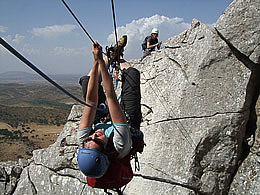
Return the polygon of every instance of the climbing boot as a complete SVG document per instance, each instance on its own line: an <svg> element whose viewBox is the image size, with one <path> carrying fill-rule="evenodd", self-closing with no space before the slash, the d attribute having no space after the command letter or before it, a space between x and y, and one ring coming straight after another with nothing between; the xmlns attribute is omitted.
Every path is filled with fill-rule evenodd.
<svg viewBox="0 0 260 195"><path fill-rule="evenodd" d="M114 47L114 51L118 51L116 52L122 53L124 50L125 45L126 47L127 41L127 36L125 35L123 35L119 40L115 46Z"/></svg>
<svg viewBox="0 0 260 195"><path fill-rule="evenodd" d="M121 37L117 43L117 46L120 48L124 48L126 46L127 42L127 36L125 35Z"/></svg>

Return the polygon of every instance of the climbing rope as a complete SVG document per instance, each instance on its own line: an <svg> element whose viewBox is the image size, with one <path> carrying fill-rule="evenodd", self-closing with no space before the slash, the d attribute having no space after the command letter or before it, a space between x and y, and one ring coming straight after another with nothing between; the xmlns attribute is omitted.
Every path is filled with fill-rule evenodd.
<svg viewBox="0 0 260 195"><path fill-rule="evenodd" d="M192 190L196 192L200 192L199 191L196 187L191 185L187 183L174 181L175 180L160 178L161 177L156 177L140 174L134 174L135 177L141 177L148 180L156 181L170 184L175 185L176 185Z"/></svg>
<svg viewBox="0 0 260 195"><path fill-rule="evenodd" d="M115 33L115 37L116 45L118 41L117 36L117 34L116 22L115 13L114 2L115 1L111 0L112 11L113 19L114 29Z"/></svg>
<svg viewBox="0 0 260 195"><path fill-rule="evenodd" d="M84 105L97 110L105 112L104 111L106 110L99 108L95 107L88 104L87 104L73 95L63 88L58 84L50 78L34 65L23 56L10 45L5 41L1 38L0 39L0 43L8 50L14 55L27 65L41 76L53 85L59 89L67 95L69 96L78 102Z"/></svg>
<svg viewBox="0 0 260 195"><path fill-rule="evenodd" d="M84 27L75 15L67 4L64 0L62 0L63 3L68 10L77 22L85 33L89 38L90 39L93 44L94 42L94 41L90 35L86 30Z"/></svg>
<svg viewBox="0 0 260 195"><path fill-rule="evenodd" d="M114 86L116 90L117 88L119 79L118 74L119 76L119 69L118 67L120 67L120 52L118 48L117 51L117 56L118 56L115 62L115 69L116 73ZM115 1L111 0L111 4L112 10L113 21L115 36L116 47L118 47L118 37L117 33L116 20L115 11L114 2ZM118 66L117 65L118 63Z"/></svg>
<svg viewBox="0 0 260 195"><path fill-rule="evenodd" d="M64 0L61 0L70 13L77 22L88 37L91 41L94 45L94 41L90 35L81 23L73 12L68 5ZM102 52L104 55L108 55L106 53Z"/></svg>

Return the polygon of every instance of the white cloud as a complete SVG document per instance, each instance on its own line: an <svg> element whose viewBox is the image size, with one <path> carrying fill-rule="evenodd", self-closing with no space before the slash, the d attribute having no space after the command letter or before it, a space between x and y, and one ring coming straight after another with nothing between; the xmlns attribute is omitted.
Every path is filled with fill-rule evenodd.
<svg viewBox="0 0 260 195"><path fill-rule="evenodd" d="M13 43L17 45L21 44L21 42L22 44L25 38L25 36L17 34L13 37L12 35L8 35L5 37L3 37L4 40L10 44L14 44Z"/></svg>
<svg viewBox="0 0 260 195"><path fill-rule="evenodd" d="M2 37L6 42L12 46L17 46L22 44L25 38L23 35L16 34L14 37L11 35L5 36L7 37ZM0 51L0 52L2 55L6 55L8 53L7 50L6 48L5 50L5 48L1 46Z"/></svg>
<svg viewBox="0 0 260 195"><path fill-rule="evenodd" d="M17 43L15 44L20 44L22 42L24 42L22 41L26 38L22 35L16 34L14 38L13 37L12 42Z"/></svg>
<svg viewBox="0 0 260 195"><path fill-rule="evenodd" d="M57 47L52 51L52 55L57 56L84 56L89 55L90 50L88 50L90 49L85 47L79 48L69 48L61 47Z"/></svg>
<svg viewBox="0 0 260 195"><path fill-rule="evenodd" d="M41 28L33 28L32 33L33 35L38 36L48 37L62 34L67 34L71 32L77 28L77 26L76 25L66 24L64 25L58 25L48 26Z"/></svg>
<svg viewBox="0 0 260 195"><path fill-rule="evenodd" d="M124 26L118 27L118 32L119 36L126 34L128 38L128 41L125 52L125 57L128 59L138 58L142 56L142 52L141 45L143 41L146 36L150 35L151 31L155 27L159 29L159 38L158 36L159 41L164 41L171 37L172 37L182 32L187 29L190 25L191 24L185 23L184 23L182 18L174 17L176 18L170 18L165 16L155 15L148 18L142 18L137 20L133 20L131 23L127 24ZM115 44L114 32L108 36L107 40L110 46Z"/></svg>
<svg viewBox="0 0 260 195"><path fill-rule="evenodd" d="M41 51L39 49L29 48L23 48L22 51L23 54L36 56L40 56L41 55Z"/></svg>
<svg viewBox="0 0 260 195"><path fill-rule="evenodd" d="M0 33L5 33L8 29L9 28L1 25L0 26Z"/></svg>

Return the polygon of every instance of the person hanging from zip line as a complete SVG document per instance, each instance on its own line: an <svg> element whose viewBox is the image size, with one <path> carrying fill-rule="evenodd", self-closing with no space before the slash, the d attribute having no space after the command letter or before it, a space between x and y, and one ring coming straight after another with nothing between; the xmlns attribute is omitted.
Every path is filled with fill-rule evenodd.
<svg viewBox="0 0 260 195"><path fill-rule="evenodd" d="M159 43L158 38L159 34L159 30L157 28L153 28L151 32L151 35L146 37L143 43L142 42L143 56L141 59L141 60L147 56L152 54L155 53L155 49L157 48L159 50L161 46L162 42L161 40Z"/></svg>
<svg viewBox="0 0 260 195"><path fill-rule="evenodd" d="M87 183L92 187L107 189L121 187L131 181L133 174L130 162L130 156L133 149L138 150L134 147L135 143L132 137L131 130L133 128L139 130L142 116L141 113L140 74L138 70L130 66L130 64L123 59L123 48L118 47L115 49L109 49L109 55L112 60L118 57L120 64L120 69L122 72L122 88L121 94L122 96L121 103L118 102L112 81L108 71L108 60L105 61L102 56L102 48L96 41L92 47L92 51L94 58L94 64L88 76L81 77L80 82L82 86L83 95L87 104L97 107L107 107L109 117L104 112L85 106L77 133L78 142L80 147L78 154L78 164L82 173L87 176ZM139 152L141 153L145 144L139 145ZM102 80L105 92L105 94L100 81ZM127 114L129 117L125 118Z"/></svg>
<svg viewBox="0 0 260 195"><path fill-rule="evenodd" d="M137 129L140 129L140 125L142 117L141 110L141 106L140 101L141 103L140 80L140 73L137 69L132 67L123 57L124 53L124 48L127 43L127 35L123 35L114 47L106 48L107 52L107 56L103 57L107 69L112 69L112 68L117 69L119 68L122 74L122 80L121 78L122 85L121 96L121 100L120 104L126 114L130 120L131 126ZM106 97L103 91L103 87L100 85L101 79L99 74L98 102L98 106L106 106ZM80 78L79 82L82 87L83 98L86 99L87 89L88 84L90 75L88 75ZM103 119L107 117L107 113L96 110L96 116L94 120L94 124L105 120ZM120 63L120 67L117 67L116 62ZM112 75L110 73L110 75L112 80ZM111 70L107 72L111 73Z"/></svg>

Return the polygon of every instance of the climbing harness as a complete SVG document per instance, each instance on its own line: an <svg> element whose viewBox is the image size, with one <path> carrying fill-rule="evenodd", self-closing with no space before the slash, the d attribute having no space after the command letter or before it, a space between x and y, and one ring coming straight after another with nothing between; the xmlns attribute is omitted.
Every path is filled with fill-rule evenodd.
<svg viewBox="0 0 260 195"><path fill-rule="evenodd" d="M133 128L131 128L131 131L133 143L136 146L134 146L131 154L131 158L130 160L134 159L135 168L135 172L136 170L140 171L140 165L137 153L138 152L142 153L143 152L143 148L146 144L143 141L143 133L139 130L137 130ZM119 78L119 68L118 68L120 65L120 52L118 48L117 53L118 51L117 55L118 57L115 62L116 78L115 77L116 82L115 85L115 89L117 89ZM112 0L111 1L113 17L113 21L115 34L116 43L116 47L119 47L120 45L120 41L118 41L117 36L116 20L115 15L114 1ZM119 195L123 194L123 190L117 188L117 191L118 195ZM126 112L125 114L127 119L129 116ZM118 98L118 101L121 97L121 94ZM143 143L139 142L142 138L142 142ZM118 67L117 65L118 62ZM124 41L126 41L125 39ZM126 188L126 185L125 186Z"/></svg>
<svg viewBox="0 0 260 195"><path fill-rule="evenodd" d="M119 61L117 67L117 61L120 59L117 59L114 63L113 61L109 67L109 74L110 74L112 81L113 79L113 71L115 68L115 73L116 73L114 85L115 89L117 89L118 84L119 80L118 77L119 71L118 67L119 65ZM67 9L79 25L91 41L93 44L94 42L94 40L93 39L84 27L76 16L65 1L66 0L61 0ZM117 43L117 35L116 26L115 13L114 4L113 0L111 0L113 16L114 26L115 31L115 35L116 45ZM108 47L106 47L106 53L102 52L105 55L109 58L110 58L110 54L109 56L110 51ZM119 55L119 49L118 52L118 57Z"/></svg>
<svg viewBox="0 0 260 195"><path fill-rule="evenodd" d="M14 55L27 65L41 76L53 85L59 89L64 93L80 103L91 108L101 111L104 111L104 109L102 109L92 106L88 104L87 104L73 95L63 88L49 77L40 70L23 56L10 45L5 41L1 38L0 39L0 43L8 50Z"/></svg>
<svg viewBox="0 0 260 195"><path fill-rule="evenodd" d="M117 89L119 80L119 75L120 57L120 49L119 51L120 44L117 38L117 32L115 14L114 2L115 1L111 0L112 11L114 28L115 34L115 39L116 43L115 47L117 50L113 52L117 52L117 56L115 60L114 60L110 63L110 71L109 71L112 79L113 81L113 70L115 70L115 78L114 85L115 89ZM140 170L140 165L138 159L137 152L138 152L134 146L130 154L130 160L134 159L135 161L135 170ZM124 185L124 186L123 190L122 187L118 187L114 188L116 191L118 195L123 195L123 192L126 186L129 181ZM112 48L106 48L107 52L107 56L109 61L110 61L110 49ZM135 129L131 128L132 140L134 141L134 130ZM106 194L112 194L108 192L107 193L107 189L103 189ZM113 126L115 131L118 131L114 124ZM118 101L121 97L121 94L118 98ZM140 150L143 151L143 148ZM126 116L127 118L127 114L126 112ZM125 40L123 39L125 41L126 41L126 37ZM143 146L144 147L145 143ZM132 143L134 144L134 142Z"/></svg>
<svg viewBox="0 0 260 195"><path fill-rule="evenodd" d="M119 76L120 56L120 52L121 52L120 48L124 47L124 44L122 44L118 41L117 36L117 32L115 14L114 1L112 0L111 1L114 28L115 34L115 41L116 43L114 47L106 47L106 55L108 59L109 64L108 71L113 82L114 79L114 88L117 89L119 82ZM137 155L138 150L137 149L133 147L133 149L129 155L129 165L130 163L130 159L135 159L135 170L140 170L140 166ZM75 15L68 6L65 2L64 0L62 0L62 1L66 7L87 35L90 39L93 43L94 42L93 40L82 25L81 24ZM122 183L120 184L112 185L114 190L119 194L117 195L122 195L123 193ZM110 55L111 51L117 53L115 59L112 60ZM127 38L128 37L123 37L122 42L126 44ZM105 193L109 194L109 193L104 185L104 189ZM116 131L118 131L114 124L113 124L115 132ZM130 180L125 183L123 183L123 186L127 186L126 185ZM131 166L127 169L131 169L131 173L133 171L132 170ZM102 183L102 178L100 182L100 180L96 181ZM118 101L121 97L121 94L118 98ZM89 179L90 183L92 181L93 183L93 180ZM121 186L119 187L114 187L116 186ZM131 131L133 130L131 127ZM135 139L137 140L136 136ZM95 185L94 182L93 185ZM139 145L140 147L140 142Z"/></svg>

